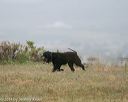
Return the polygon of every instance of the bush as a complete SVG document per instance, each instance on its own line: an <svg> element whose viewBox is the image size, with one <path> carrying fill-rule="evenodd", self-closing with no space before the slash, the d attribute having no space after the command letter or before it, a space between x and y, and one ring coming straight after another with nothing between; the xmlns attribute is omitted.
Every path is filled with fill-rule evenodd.
<svg viewBox="0 0 128 102"><path fill-rule="evenodd" d="M27 40L26 45L19 44L15 43L5 42L6 41L0 43L0 63L4 64L9 63L16 63L16 62L20 63L24 63L32 61L36 62L34 61L38 62L42 60L41 57L42 53L44 52L44 48L43 47L37 48L38 47L34 46L34 42L32 41L28 41Z"/></svg>

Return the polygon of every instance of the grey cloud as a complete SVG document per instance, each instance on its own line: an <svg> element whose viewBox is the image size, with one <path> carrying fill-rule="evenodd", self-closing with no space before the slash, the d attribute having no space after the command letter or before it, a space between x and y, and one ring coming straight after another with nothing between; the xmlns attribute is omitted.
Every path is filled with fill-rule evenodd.
<svg viewBox="0 0 128 102"><path fill-rule="evenodd" d="M28 39L29 40L34 40L39 46L44 44L47 48L52 49L56 48L65 49L71 47L76 50L80 50L80 53L87 55L96 54L100 54L108 56L115 56L121 53L123 55L127 55L126 46L128 43L127 39L128 37L127 32L128 34L128 12L127 14L128 5L127 7L128 1L126 0L1 0L0 3L0 40L7 40L24 42Z"/></svg>

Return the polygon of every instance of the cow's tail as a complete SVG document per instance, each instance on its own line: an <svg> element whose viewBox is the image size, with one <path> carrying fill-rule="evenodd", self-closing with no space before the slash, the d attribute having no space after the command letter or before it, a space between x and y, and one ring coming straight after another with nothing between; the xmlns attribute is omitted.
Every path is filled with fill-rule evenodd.
<svg viewBox="0 0 128 102"><path fill-rule="evenodd" d="M70 50L77 54L78 53L74 50L70 48L67 48Z"/></svg>

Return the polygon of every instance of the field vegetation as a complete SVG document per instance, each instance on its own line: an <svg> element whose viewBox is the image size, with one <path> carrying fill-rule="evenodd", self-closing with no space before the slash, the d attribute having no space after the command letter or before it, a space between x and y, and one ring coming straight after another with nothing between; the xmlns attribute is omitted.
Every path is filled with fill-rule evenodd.
<svg viewBox="0 0 128 102"><path fill-rule="evenodd" d="M22 45L24 44L16 43L12 43L8 41L4 41L0 43L0 64L10 64L17 63L21 64L22 63L33 62L37 62L41 61L41 55L44 51L44 48L42 47L37 47L35 46L33 41L26 41L26 44Z"/></svg>
<svg viewBox="0 0 128 102"><path fill-rule="evenodd" d="M63 66L64 70L63 72L58 72L52 73L51 70L52 67L50 63L50 65L39 63L30 63L28 64L24 64L20 65L14 64L16 65L0 65L0 98L4 99L11 98L18 100L16 101L18 102L22 102L20 98L29 98L26 102L32 102L30 101L37 102L127 102L128 100L128 72L124 72L124 68L107 67L109 68L99 65L90 65L86 71L81 70L81 69L76 67L76 71L74 73L69 70L68 66ZM32 100L33 97L36 100Z"/></svg>
<svg viewBox="0 0 128 102"><path fill-rule="evenodd" d="M127 66L123 67L113 66L107 66L98 61L92 64L89 63L89 65L85 72L79 68L75 66L76 71L74 73L70 71L70 69L67 65L61 67L65 70L61 72L57 72L53 73L52 70L52 64L44 64L41 58L41 54L46 50L43 47L41 48L34 46L34 42L30 41L27 41L25 45L7 42L2 42L0 45L0 102L55 102L128 102L128 70ZM89 58L91 61L92 59ZM94 57L93 60L94 62Z"/></svg>

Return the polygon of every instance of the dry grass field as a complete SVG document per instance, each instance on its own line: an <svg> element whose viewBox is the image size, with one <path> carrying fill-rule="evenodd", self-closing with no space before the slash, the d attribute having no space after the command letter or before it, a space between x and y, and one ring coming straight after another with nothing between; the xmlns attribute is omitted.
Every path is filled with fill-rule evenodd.
<svg viewBox="0 0 128 102"><path fill-rule="evenodd" d="M0 102L5 102L3 101L12 102L128 102L128 72L125 71L123 67L122 68L108 67L104 67L100 65L95 65L91 66L85 71L81 70L80 68L76 68L76 72L72 73L68 67L69 66L63 66L64 70L63 72L58 72L52 73L51 71L52 65L43 64L39 63L29 63L31 64L13 65L0 65Z"/></svg>

